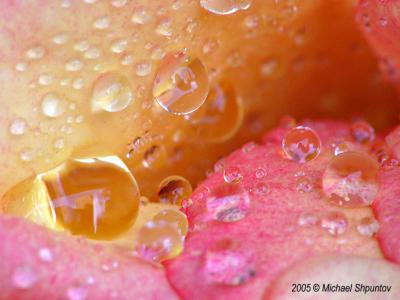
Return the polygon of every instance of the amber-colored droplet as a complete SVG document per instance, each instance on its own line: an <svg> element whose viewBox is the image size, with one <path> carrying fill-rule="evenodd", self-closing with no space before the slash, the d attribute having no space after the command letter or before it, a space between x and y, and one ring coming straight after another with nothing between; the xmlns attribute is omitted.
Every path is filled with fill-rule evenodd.
<svg viewBox="0 0 400 300"><path fill-rule="evenodd" d="M188 229L188 221L186 215L180 211L172 209L165 209L158 213L153 219L155 221L163 221L176 227L179 231L182 236L186 236Z"/></svg>
<svg viewBox="0 0 400 300"><path fill-rule="evenodd" d="M163 203L168 203L176 205L181 206L183 200L188 198L192 192L192 188L190 183L184 178L180 176L169 176L163 180L160 184L158 193L159 201Z"/></svg>

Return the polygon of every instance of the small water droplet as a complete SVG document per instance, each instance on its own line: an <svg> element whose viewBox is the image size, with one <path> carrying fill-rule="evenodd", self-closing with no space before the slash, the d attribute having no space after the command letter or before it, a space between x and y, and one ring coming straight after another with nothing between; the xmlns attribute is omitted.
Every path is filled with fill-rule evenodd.
<svg viewBox="0 0 400 300"><path fill-rule="evenodd" d="M88 292L86 288L79 286L74 286L67 289L67 296L68 300L83 300L87 298L88 294Z"/></svg>
<svg viewBox="0 0 400 300"><path fill-rule="evenodd" d="M26 62L18 62L17 64L16 62L15 68L18 72L22 72L26 71L28 66Z"/></svg>
<svg viewBox="0 0 400 300"><path fill-rule="evenodd" d="M228 183L238 183L242 181L243 177L243 176L241 173L239 168L232 166L234 167L229 167L224 169L223 178L224 176L224 181Z"/></svg>
<svg viewBox="0 0 400 300"><path fill-rule="evenodd" d="M192 192L192 187L189 181L183 177L179 176L169 176L163 180L160 184L158 192L158 198L161 203L167 203L175 205L181 206L183 200L188 198Z"/></svg>
<svg viewBox="0 0 400 300"><path fill-rule="evenodd" d="M171 29L172 24L171 20L168 18L159 22L159 23L156 29L156 33L160 35L168 37L172 35L172 27Z"/></svg>
<svg viewBox="0 0 400 300"><path fill-rule="evenodd" d="M359 121L353 123L350 130L352 136L354 140L360 143L366 143L371 142L374 140L375 136L375 132L373 128L369 123L363 121Z"/></svg>
<svg viewBox="0 0 400 300"><path fill-rule="evenodd" d="M322 182L324 194L328 197L330 201L340 206L352 207L367 206L371 204L379 191L378 177L379 165L373 158L366 154L355 152L345 152L333 158L326 169L324 173Z"/></svg>
<svg viewBox="0 0 400 300"><path fill-rule="evenodd" d="M53 80L53 79L52 75L51 75L47 73L43 73L45 74L40 74L38 78L38 83L41 85L46 86L51 84Z"/></svg>
<svg viewBox="0 0 400 300"><path fill-rule="evenodd" d="M73 45L74 50L81 52L84 52L88 50L90 46L89 42L86 40L82 40Z"/></svg>
<svg viewBox="0 0 400 300"><path fill-rule="evenodd" d="M125 66L130 65L133 63L134 59L134 57L133 56L129 54L126 54L122 56L121 60L121 64Z"/></svg>
<svg viewBox="0 0 400 300"><path fill-rule="evenodd" d="M300 192L307 193L311 192L313 190L313 186L312 182L308 177L302 176L298 178L297 177L296 184L296 190Z"/></svg>
<svg viewBox="0 0 400 300"><path fill-rule="evenodd" d="M131 18L131 21L136 24L142 25L147 23L149 22L151 18L150 16L143 7L139 7L135 9Z"/></svg>
<svg viewBox="0 0 400 300"><path fill-rule="evenodd" d="M348 221L346 215L340 212L332 212L324 216L321 220L321 225L322 229L323 229L333 236L341 235L342 234L347 230L348 226Z"/></svg>
<svg viewBox="0 0 400 300"><path fill-rule="evenodd" d="M22 150L19 155L21 160L24 162L29 162L33 160L33 150L30 148L26 148Z"/></svg>
<svg viewBox="0 0 400 300"><path fill-rule="evenodd" d="M53 43L57 45L61 45L65 44L68 40L69 37L68 36L66 33L60 33L56 35L52 38Z"/></svg>
<svg viewBox="0 0 400 300"><path fill-rule="evenodd" d="M153 85L153 95L160 106L165 110L171 113L179 115L183 115L191 113L195 111L201 107L205 101L209 91L209 81L205 67L199 59L191 59L182 52L169 54L165 57L157 72L156 78Z"/></svg>
<svg viewBox="0 0 400 300"><path fill-rule="evenodd" d="M44 262L51 262L53 260L53 256L52 251L48 248L40 248L38 252L38 255L40 259Z"/></svg>
<svg viewBox="0 0 400 300"><path fill-rule="evenodd" d="M93 22L93 27L96 29L103 30L109 28L110 24L109 18L106 16L104 16L97 19Z"/></svg>
<svg viewBox="0 0 400 300"><path fill-rule="evenodd" d="M65 144L65 142L63 138L57 138L54 142L54 148L58 150L60 150L64 148Z"/></svg>
<svg viewBox="0 0 400 300"><path fill-rule="evenodd" d="M27 127L27 124L25 120L20 118L16 118L11 124L9 128L9 131L12 135L19 136L23 135L26 131Z"/></svg>
<svg viewBox="0 0 400 300"><path fill-rule="evenodd" d="M128 0L112 0L111 2L114 7L119 8L123 7L127 4Z"/></svg>
<svg viewBox="0 0 400 300"><path fill-rule="evenodd" d="M82 61L76 58L74 58L69 60L68 60L65 65L65 68L67 71L74 72L81 70L83 68L83 64Z"/></svg>
<svg viewBox="0 0 400 300"><path fill-rule="evenodd" d="M299 163L305 163L310 161L314 159L319 155L321 148L321 142L319 137L315 131L308 127L298 126L288 131L282 141L282 149L288 159L292 160Z"/></svg>
<svg viewBox="0 0 400 300"><path fill-rule="evenodd" d="M16 267L12 276L12 281L16 288L23 289L27 289L31 287L36 283L38 279L36 274L30 267L26 266Z"/></svg>
<svg viewBox="0 0 400 300"><path fill-rule="evenodd" d="M377 220L373 218L369 217L364 217L366 218L361 219L358 225L357 226L357 230L361 236L371 237L375 236L378 231L380 226Z"/></svg>
<svg viewBox="0 0 400 300"><path fill-rule="evenodd" d="M95 47L90 47L86 52L85 50L84 56L86 59L93 60L99 58L101 55L101 50Z"/></svg>
<svg viewBox="0 0 400 300"><path fill-rule="evenodd" d="M151 63L147 61L145 61L138 63L136 66L136 75L143 77L147 76L151 73L152 67Z"/></svg>
<svg viewBox="0 0 400 300"><path fill-rule="evenodd" d="M203 8L212 13L220 15L227 15L232 14L240 10L244 10L248 9L251 5L252 0L200 0L200 4Z"/></svg>
<svg viewBox="0 0 400 300"><path fill-rule="evenodd" d="M37 60L41 58L45 55L45 50L43 47L39 46L34 46L26 51L25 56L28 60Z"/></svg>
<svg viewBox="0 0 400 300"><path fill-rule="evenodd" d="M92 110L97 111L101 110L109 112L117 112L121 111L125 109L130 105L133 100L133 94L128 79L124 76L114 72L110 72L102 75L96 80L93 86L91 104L92 102Z"/></svg>
<svg viewBox="0 0 400 300"><path fill-rule="evenodd" d="M164 165L167 159L167 156L165 148L161 145L160 146L156 145L155 145L146 150L144 154L143 162L143 166L147 168L155 167Z"/></svg>
<svg viewBox="0 0 400 300"><path fill-rule="evenodd" d="M215 188L208 194L207 199L207 209L209 212L212 219L223 222L236 222L242 220L246 215L249 209L250 203L250 199L247 193L241 188L237 185L226 184L222 184L221 186Z"/></svg>
<svg viewBox="0 0 400 300"><path fill-rule="evenodd" d="M84 86L84 80L81 78L78 78L74 79L72 83L72 87L77 90L79 90L83 88Z"/></svg>
<svg viewBox="0 0 400 300"><path fill-rule="evenodd" d="M261 66L261 74L264 76L270 76L274 73L278 66L278 64L277 60L273 58L268 58Z"/></svg>
<svg viewBox="0 0 400 300"><path fill-rule="evenodd" d="M128 41L124 39L119 39L121 40L117 40L112 43L110 48L111 52L117 53L118 54L124 52L128 45Z"/></svg>
<svg viewBox="0 0 400 300"><path fill-rule="evenodd" d="M52 118L56 118L62 115L65 111L65 104L63 100L57 95L52 93L49 93L44 96L41 103L41 109L43 114L48 117Z"/></svg>
<svg viewBox="0 0 400 300"><path fill-rule="evenodd" d="M298 223L299 225L303 227L309 227L317 225L319 220L317 216L313 214L309 213L303 213L299 216Z"/></svg>

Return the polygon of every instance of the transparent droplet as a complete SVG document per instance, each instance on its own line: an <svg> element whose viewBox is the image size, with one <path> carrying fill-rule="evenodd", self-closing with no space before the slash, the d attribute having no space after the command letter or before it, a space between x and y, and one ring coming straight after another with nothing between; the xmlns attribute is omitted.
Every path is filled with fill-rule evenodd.
<svg viewBox="0 0 400 300"><path fill-rule="evenodd" d="M90 47L86 52L85 50L84 56L86 59L93 60L99 58L101 55L101 50L95 47Z"/></svg>
<svg viewBox="0 0 400 300"><path fill-rule="evenodd" d="M340 206L352 207L367 206L371 204L375 198L379 190L378 173L380 166L372 157L364 153L352 152L345 152L334 157L330 162L324 173L322 182L324 194L327 196L330 201Z"/></svg>
<svg viewBox="0 0 400 300"><path fill-rule="evenodd" d="M182 52L170 54L164 57L163 61L157 72L156 78L153 85L153 95L160 106L165 110L171 113L179 115L183 115L191 113L195 111L201 107L205 101L209 90L209 81L206 69L202 62L198 58L191 59Z"/></svg>
<svg viewBox="0 0 400 300"><path fill-rule="evenodd" d="M60 33L56 35L52 38L53 43L57 45L61 45L65 44L68 40L68 35L65 33Z"/></svg>
<svg viewBox="0 0 400 300"><path fill-rule="evenodd" d="M239 186L241 185L223 184L217 187L216 187L208 194L207 199L207 209L212 220L213 219L222 222L227 222L227 223L240 221L245 217L248 212L250 205L250 200L249 196L244 189Z"/></svg>
<svg viewBox="0 0 400 300"><path fill-rule="evenodd" d="M41 103L41 109L43 114L48 117L52 118L56 118L62 115L65 111L65 103L63 99L58 96L58 95L53 93L49 93L44 96Z"/></svg>
<svg viewBox="0 0 400 300"><path fill-rule="evenodd" d="M163 180L160 184L158 192L158 198L161 203L167 203L176 205L181 206L183 200L189 198L192 192L192 187L189 181L184 178L180 176L169 176Z"/></svg>
<svg viewBox="0 0 400 300"><path fill-rule="evenodd" d="M29 162L33 160L33 150L30 148L24 148L24 149L20 151L19 156L21 160L21 161L25 162Z"/></svg>
<svg viewBox="0 0 400 300"><path fill-rule="evenodd" d="M316 158L319 154L321 150L321 142L319 137L315 131L308 127L299 126L290 130L285 136L282 141L282 149L288 159L292 160L299 163L305 163L310 161Z"/></svg>
<svg viewBox="0 0 400 300"><path fill-rule="evenodd" d="M82 69L83 65L82 61L76 58L66 61L65 68L67 71L74 72L78 71Z"/></svg>
<svg viewBox="0 0 400 300"><path fill-rule="evenodd" d="M145 62L138 63L136 66L136 75L143 77L147 76L151 73L152 67L151 63L147 61L143 61Z"/></svg>
<svg viewBox="0 0 400 300"><path fill-rule="evenodd" d="M307 193L312 191L313 189L313 185L311 180L305 176L300 176L302 177L297 178L296 183L296 190L300 192Z"/></svg>
<svg viewBox="0 0 400 300"><path fill-rule="evenodd" d="M150 21L151 17L150 16L143 7L139 7L135 9L131 18L131 20L133 23L142 25L145 24Z"/></svg>
<svg viewBox="0 0 400 300"><path fill-rule="evenodd" d="M170 19L168 18L159 22L159 23L156 28L156 30L157 34L168 37L172 35L172 29L171 27L172 23Z"/></svg>
<svg viewBox="0 0 400 300"><path fill-rule="evenodd" d="M138 234L135 248L138 255L146 260L158 262L175 257L181 253L183 249L183 240L179 230L175 227L163 221L150 221L141 228Z"/></svg>
<svg viewBox="0 0 400 300"><path fill-rule="evenodd" d="M28 60L37 60L43 57L45 53L45 49L43 47L39 46L36 46L31 48L26 51L25 55Z"/></svg>
<svg viewBox="0 0 400 300"><path fill-rule="evenodd" d="M124 76L114 72L110 72L102 75L94 82L92 92L92 100L91 98L92 109L94 112L101 110L108 112L118 112L126 109L133 100L133 95L130 84L127 78Z"/></svg>
<svg viewBox="0 0 400 300"><path fill-rule="evenodd" d="M111 2L114 7L119 8L124 7L128 2L128 0L112 0Z"/></svg>
<svg viewBox="0 0 400 300"><path fill-rule="evenodd" d="M26 71L28 66L26 62L18 62L17 64L16 62L15 68L18 72L22 72Z"/></svg>
<svg viewBox="0 0 400 300"><path fill-rule="evenodd" d="M27 124L25 120L20 118L16 119L10 124L9 130L10 134L17 136L21 136L22 135L26 132L27 126Z"/></svg>
<svg viewBox="0 0 400 300"><path fill-rule="evenodd" d="M58 150L60 150L64 148L65 144L65 142L63 138L57 138L56 140L55 138L54 144L54 148Z"/></svg>
<svg viewBox="0 0 400 300"><path fill-rule="evenodd" d="M70 300L83 300L87 299L88 293L87 289L83 287L79 286L74 286L67 289L67 299Z"/></svg>
<svg viewBox="0 0 400 300"><path fill-rule="evenodd" d="M223 178L224 176L224 181L228 183L238 183L242 181L243 177L239 168L237 167L226 167L228 168L224 169Z"/></svg>
<svg viewBox="0 0 400 300"><path fill-rule="evenodd" d="M238 131L243 120L243 105L240 97L237 96L235 91L231 85L225 82L223 82L210 89L209 93L204 104L199 109L193 113L186 115L185 118L193 124L195 130L200 138L205 141L213 143L222 142L229 139Z"/></svg>
<svg viewBox="0 0 400 300"><path fill-rule="evenodd" d="M171 209L165 209L158 213L153 219L155 221L162 221L176 227L182 236L186 236L188 229L188 221L186 215L181 212L177 210Z"/></svg>
<svg viewBox="0 0 400 300"><path fill-rule="evenodd" d="M348 222L347 218L343 213L339 212L332 212L330 213L329 213L321 219L321 224L320 222L322 229L323 229L333 236L341 235L347 230L348 226Z"/></svg>
<svg viewBox="0 0 400 300"><path fill-rule="evenodd" d="M208 250L205 255L204 267L205 275L211 281L219 284L223 284L231 286L236 286L241 285L246 283L253 278L256 274L255 269L248 264L248 259L238 252L229 249L219 249L215 251Z"/></svg>
<svg viewBox="0 0 400 300"><path fill-rule="evenodd" d="M40 175L46 187L54 219L58 226L68 231L72 234L98 240L110 240L127 231L135 221L138 214L140 193L135 179L123 162L115 156L69 160L55 169Z"/></svg>
<svg viewBox="0 0 400 300"><path fill-rule="evenodd" d="M93 27L96 29L103 30L109 28L110 24L109 18L106 16L104 16L97 19L93 22Z"/></svg>
<svg viewBox="0 0 400 300"><path fill-rule="evenodd" d="M227 15L232 14L240 10L244 10L248 9L251 5L252 0L200 0L200 4L203 8L212 13L220 15Z"/></svg>
<svg viewBox="0 0 400 300"><path fill-rule="evenodd" d="M50 74L46 73L39 75L38 79L38 83L41 85L46 86L51 84L53 80L53 78Z"/></svg>
<svg viewBox="0 0 400 300"><path fill-rule="evenodd" d="M31 268L27 266L20 266L15 269L12 276L12 281L15 287L19 289L26 289L30 288L36 283L38 279L37 277L37 273Z"/></svg>
<svg viewBox="0 0 400 300"><path fill-rule="evenodd" d="M377 220L373 218L369 217L364 217L366 218L361 219L358 225L357 226L357 230L361 236L371 237L375 236L378 231L380 226Z"/></svg>
<svg viewBox="0 0 400 300"><path fill-rule="evenodd" d="M319 220L317 216L313 214L309 213L303 213L299 216L298 223L299 225L303 227L309 227L317 225Z"/></svg>
<svg viewBox="0 0 400 300"><path fill-rule="evenodd" d="M51 262L53 260L53 256L52 251L48 248L40 248L38 252L38 255L40 259L44 262Z"/></svg>
<svg viewBox="0 0 400 300"><path fill-rule="evenodd" d="M145 151L143 158L143 166L147 168L155 168L163 166L166 163L167 159L167 154L164 146L160 145L154 145Z"/></svg>
<svg viewBox="0 0 400 300"><path fill-rule="evenodd" d="M124 52L128 44L128 41L125 39L120 39L122 40L117 40L112 43L110 49L112 52L116 53L120 53Z"/></svg>
<svg viewBox="0 0 400 300"><path fill-rule="evenodd" d="M357 121L352 124L351 129L351 134L354 140L360 143L366 143L371 142L374 140L375 136L375 132L373 128L369 123L362 121Z"/></svg>
<svg viewBox="0 0 400 300"><path fill-rule="evenodd" d="M82 40L78 42L73 46L74 50L81 52L83 52L88 50L90 46L89 42L86 40Z"/></svg>

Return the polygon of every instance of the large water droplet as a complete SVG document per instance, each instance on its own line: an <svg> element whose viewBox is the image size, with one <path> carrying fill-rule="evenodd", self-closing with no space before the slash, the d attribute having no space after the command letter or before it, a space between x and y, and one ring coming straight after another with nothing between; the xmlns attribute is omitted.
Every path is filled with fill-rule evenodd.
<svg viewBox="0 0 400 300"><path fill-rule="evenodd" d="M97 111L101 110L109 112L118 112L123 110L127 108L132 101L134 96L133 95L128 79L124 76L114 72L111 72L101 75L95 82L93 86L91 104L92 102L92 110L96 112Z"/></svg>
<svg viewBox="0 0 400 300"><path fill-rule="evenodd" d="M292 160L299 163L305 163L310 161L314 159L319 155L321 148L321 142L319 137L315 131L308 127L299 126L290 130L285 136L282 141L282 149L288 159Z"/></svg>
<svg viewBox="0 0 400 300"><path fill-rule="evenodd" d="M251 4L252 0L200 0L200 4L203 8L212 13L220 15L227 15L232 14L240 10L245 10L249 8Z"/></svg>
<svg viewBox="0 0 400 300"><path fill-rule="evenodd" d="M333 236L341 235L342 234L347 230L348 226L348 221L346 215L340 212L332 212L330 213L329 213L321 219L321 224L320 222L322 229L323 229Z"/></svg>
<svg viewBox="0 0 400 300"><path fill-rule="evenodd" d="M177 53L171 53L164 58L162 63L157 72L156 78L153 85L153 95L160 106L165 110L173 114L182 115L196 111L205 101L209 91L209 81L206 69L202 62L198 58L191 59L182 51Z"/></svg>
<svg viewBox="0 0 400 300"><path fill-rule="evenodd" d="M36 283L38 279L36 274L30 267L26 266L20 266L15 269L13 274L12 277L13 284L14 284L16 288L23 289L27 289L31 287Z"/></svg>
<svg viewBox="0 0 400 300"><path fill-rule="evenodd" d="M46 116L51 118L55 118L61 116L65 111L65 105L64 100L62 100L57 94L49 93L51 94L47 94L43 97L41 105L42 113Z"/></svg>
<svg viewBox="0 0 400 300"><path fill-rule="evenodd" d="M378 179L379 164L370 156L366 154L355 152L345 152L334 157L329 164L324 173L322 182L324 194L334 203L341 206L352 207L366 206L371 204L376 196L379 188Z"/></svg>

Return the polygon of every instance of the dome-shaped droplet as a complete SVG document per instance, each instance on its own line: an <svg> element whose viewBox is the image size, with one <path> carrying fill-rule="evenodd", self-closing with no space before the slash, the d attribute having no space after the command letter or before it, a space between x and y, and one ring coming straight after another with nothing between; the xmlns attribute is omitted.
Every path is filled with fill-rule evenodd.
<svg viewBox="0 0 400 300"><path fill-rule="evenodd" d="M305 163L310 161L314 159L319 155L321 148L321 142L319 137L315 131L308 127L298 126L288 131L282 141L282 149L288 159L292 160L299 163Z"/></svg>
<svg viewBox="0 0 400 300"><path fill-rule="evenodd" d="M324 173L322 182L324 194L327 196L330 201L340 206L353 207L366 206L371 204L376 196L379 188L378 179L377 177L380 166L372 157L366 154L357 152L345 152L334 157L330 162Z"/></svg>
<svg viewBox="0 0 400 300"><path fill-rule="evenodd" d="M200 4L203 8L212 13L220 15L227 15L232 14L240 10L245 10L249 8L251 4L252 0L200 0Z"/></svg>
<svg viewBox="0 0 400 300"><path fill-rule="evenodd" d="M161 203L167 203L176 205L181 206L183 200L188 198L192 194L192 189L191 185L188 180L180 176L169 176L163 180L160 184L158 192L158 198Z"/></svg>
<svg viewBox="0 0 400 300"><path fill-rule="evenodd" d="M27 126L26 120L19 118L17 119L16 119L11 123L9 128L9 132L13 135L19 136L24 134L26 130Z"/></svg>
<svg viewBox="0 0 400 300"><path fill-rule="evenodd" d="M195 130L200 138L205 141L214 143L226 141L236 133L242 123L243 117L243 105L240 97L237 96L235 91L230 84L223 82L211 88L205 102L196 112L186 115L185 118L193 124Z"/></svg>
<svg viewBox="0 0 400 300"><path fill-rule="evenodd" d="M56 94L50 93L44 96L42 100L41 106L42 112L45 116L52 118L56 118L62 115L65 111L65 101L60 97Z"/></svg>
<svg viewBox="0 0 400 300"><path fill-rule="evenodd" d="M135 248L138 255L147 260L159 262L166 259L172 258L180 254L183 249L183 240L180 232L176 227L163 221L150 221L141 228L138 234Z"/></svg>
<svg viewBox="0 0 400 300"><path fill-rule="evenodd" d="M357 226L357 231L358 231L360 235L372 238L378 231L380 226L377 220L371 217L366 217L362 219L361 219L358 225Z"/></svg>
<svg viewBox="0 0 400 300"><path fill-rule="evenodd" d="M40 259L44 262L52 262L53 260L53 255L52 251L48 248L47 247L43 247L38 250L38 255Z"/></svg>
<svg viewBox="0 0 400 300"><path fill-rule="evenodd" d="M351 134L354 140L360 143L364 143L371 142L375 138L375 134L374 129L370 124L364 121L357 121L352 124L351 129Z"/></svg>
<svg viewBox="0 0 400 300"><path fill-rule="evenodd" d="M153 219L155 221L162 221L176 227L182 236L186 236L188 229L188 221L186 215L184 214L180 211L172 209L165 209L158 213Z"/></svg>
<svg viewBox="0 0 400 300"><path fill-rule="evenodd" d="M158 70L153 86L153 95L160 106L165 110L171 113L179 115L183 115L194 112L202 106L205 101L209 91L209 81L206 69L201 60L196 58L192 59L182 52L168 54L163 60Z"/></svg>
<svg viewBox="0 0 400 300"><path fill-rule="evenodd" d="M330 212L321 219L321 223L320 224L322 228L323 229L333 236L341 235L342 234L347 230L348 226L348 221L346 215L340 212Z"/></svg>
<svg viewBox="0 0 400 300"><path fill-rule="evenodd" d="M102 75L95 81L93 86L91 103L92 105L92 110L96 112L102 110L108 112L118 112L123 110L127 108L134 98L129 81L126 77L117 73L111 72Z"/></svg>
<svg viewBox="0 0 400 300"><path fill-rule="evenodd" d="M225 168L223 173L224 181L228 183L238 183L242 181L243 177L243 176L239 168L234 166L229 167Z"/></svg>

